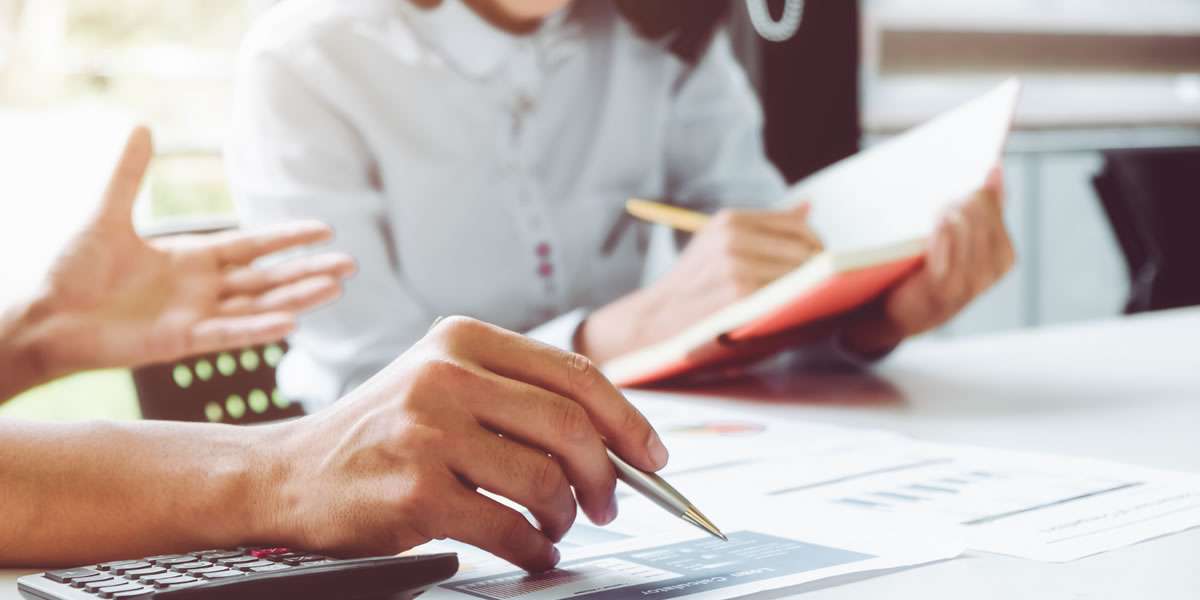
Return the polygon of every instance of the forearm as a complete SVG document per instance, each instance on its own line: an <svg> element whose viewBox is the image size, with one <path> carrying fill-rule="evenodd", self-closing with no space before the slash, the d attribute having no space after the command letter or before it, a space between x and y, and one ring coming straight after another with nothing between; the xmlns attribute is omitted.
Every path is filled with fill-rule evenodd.
<svg viewBox="0 0 1200 600"><path fill-rule="evenodd" d="M214 425L155 422L55 424L0 420L0 490L0 510L5 526L0 528L0 565L69 565L204 548L226 547L270 539L276 532L271 493L284 463L270 456L280 426L241 428Z"/></svg>
<svg viewBox="0 0 1200 600"><path fill-rule="evenodd" d="M48 333L45 324L47 320L42 304L35 302L22 302L0 312L0 404L26 390L49 380L51 376L40 358L40 350Z"/></svg>

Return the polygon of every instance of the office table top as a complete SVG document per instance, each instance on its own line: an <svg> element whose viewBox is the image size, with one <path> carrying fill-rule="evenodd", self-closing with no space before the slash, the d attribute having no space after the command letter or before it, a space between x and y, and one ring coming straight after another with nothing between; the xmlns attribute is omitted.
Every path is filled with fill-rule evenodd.
<svg viewBox="0 0 1200 600"><path fill-rule="evenodd" d="M933 341L910 344L869 374L813 375L774 375L697 390L655 391L649 395L728 406L732 402L765 416L890 429L924 439L1100 458L1155 467L1200 472L1200 308L1109 321L945 342ZM778 595L827 600L857 598L994 599L1200 598L1200 530L1193 530L1070 563L1052 564L974 553L958 559L873 577L813 585ZM0 600L16 599L15 579L22 571L0 571Z"/></svg>

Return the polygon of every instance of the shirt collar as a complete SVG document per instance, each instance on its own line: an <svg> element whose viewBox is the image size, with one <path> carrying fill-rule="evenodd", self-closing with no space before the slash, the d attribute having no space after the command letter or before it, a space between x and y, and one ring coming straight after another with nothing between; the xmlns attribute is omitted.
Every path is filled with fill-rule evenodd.
<svg viewBox="0 0 1200 600"><path fill-rule="evenodd" d="M485 78L493 74L524 40L542 47L553 47L559 49L579 34L578 24L568 23L570 6L546 18L536 32L522 36L511 34L492 25L460 0L442 0L437 6L427 9L419 7L406 0L400 0L403 14L413 27L417 36L454 67L470 77Z"/></svg>

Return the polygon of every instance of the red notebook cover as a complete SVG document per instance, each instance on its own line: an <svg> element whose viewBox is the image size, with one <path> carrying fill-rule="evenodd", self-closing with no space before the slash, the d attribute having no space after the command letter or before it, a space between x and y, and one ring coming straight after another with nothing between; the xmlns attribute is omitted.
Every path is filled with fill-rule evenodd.
<svg viewBox="0 0 1200 600"><path fill-rule="evenodd" d="M740 356L737 343L782 332L846 312L867 303L903 279L923 263L924 255L918 255L879 265L836 274L798 297L782 308L695 350L682 359L663 365L659 368L630 379L614 381L619 386L637 386L659 381L687 373L703 367L734 360Z"/></svg>

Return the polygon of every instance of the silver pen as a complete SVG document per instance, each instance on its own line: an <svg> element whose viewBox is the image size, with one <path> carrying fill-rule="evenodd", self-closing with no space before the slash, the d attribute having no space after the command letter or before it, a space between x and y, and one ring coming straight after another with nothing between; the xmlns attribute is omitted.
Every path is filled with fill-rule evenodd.
<svg viewBox="0 0 1200 600"><path fill-rule="evenodd" d="M658 475L642 471L627 463L613 452L608 450L608 457L617 470L618 478L639 493L660 507L723 541L728 541L727 537L685 497Z"/></svg>

